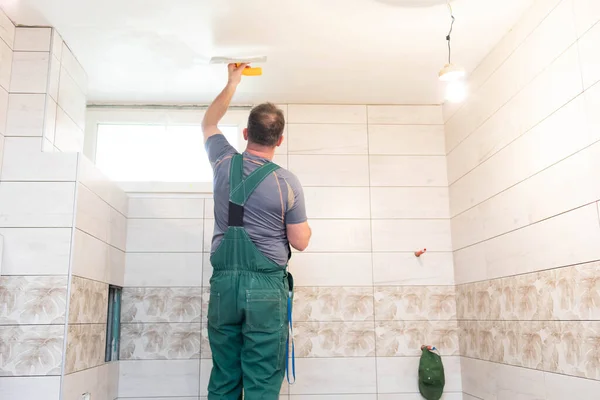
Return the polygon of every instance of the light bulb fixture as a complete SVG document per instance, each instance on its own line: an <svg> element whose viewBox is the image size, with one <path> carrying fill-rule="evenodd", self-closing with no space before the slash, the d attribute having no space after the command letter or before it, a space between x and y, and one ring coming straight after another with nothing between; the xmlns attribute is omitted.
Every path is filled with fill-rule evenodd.
<svg viewBox="0 0 600 400"><path fill-rule="evenodd" d="M439 72L439 80L444 81L451 82L459 80L465 77L466 73L462 67L455 65L451 62L451 36L455 19L451 5L449 0L447 2L447 4L451 18L451 22L450 29L446 37L448 45L448 62Z"/></svg>

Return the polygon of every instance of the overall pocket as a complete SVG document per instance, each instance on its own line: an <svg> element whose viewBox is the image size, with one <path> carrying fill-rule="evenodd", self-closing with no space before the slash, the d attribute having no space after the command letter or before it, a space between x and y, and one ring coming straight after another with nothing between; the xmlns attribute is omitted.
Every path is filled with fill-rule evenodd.
<svg viewBox="0 0 600 400"><path fill-rule="evenodd" d="M273 333L278 331L282 328L284 323L282 303L285 301L283 294L280 290L275 289L271 290L246 290L246 322L248 326L252 331L256 331L268 333Z"/></svg>
<svg viewBox="0 0 600 400"><path fill-rule="evenodd" d="M220 293L211 290L210 295L208 308L207 315L208 323L214 327L218 327L220 323L220 314L221 300Z"/></svg>

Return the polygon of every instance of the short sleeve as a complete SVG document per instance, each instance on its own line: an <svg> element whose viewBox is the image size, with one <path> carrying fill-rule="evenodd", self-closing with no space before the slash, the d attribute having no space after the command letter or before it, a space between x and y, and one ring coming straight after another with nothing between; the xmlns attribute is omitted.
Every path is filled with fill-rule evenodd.
<svg viewBox="0 0 600 400"><path fill-rule="evenodd" d="M210 162L213 167L220 160L229 155L236 154L237 152L233 146L231 146L223 134L216 134L208 138L205 144L205 148Z"/></svg>
<svg viewBox="0 0 600 400"><path fill-rule="evenodd" d="M289 206L286 215L286 224L297 224L306 222L307 220L305 200L303 189L298 179L295 176L287 180L289 187L288 196L293 196L292 201L288 201Z"/></svg>

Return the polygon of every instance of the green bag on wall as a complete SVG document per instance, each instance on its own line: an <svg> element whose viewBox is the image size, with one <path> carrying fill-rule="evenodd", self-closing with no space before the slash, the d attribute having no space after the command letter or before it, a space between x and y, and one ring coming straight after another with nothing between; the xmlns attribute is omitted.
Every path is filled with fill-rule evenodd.
<svg viewBox="0 0 600 400"><path fill-rule="evenodd" d="M423 346L419 366L419 391L424 398L428 400L439 400L442 396L445 383L445 377L443 364L440 355L434 352L435 348L431 349L427 346Z"/></svg>

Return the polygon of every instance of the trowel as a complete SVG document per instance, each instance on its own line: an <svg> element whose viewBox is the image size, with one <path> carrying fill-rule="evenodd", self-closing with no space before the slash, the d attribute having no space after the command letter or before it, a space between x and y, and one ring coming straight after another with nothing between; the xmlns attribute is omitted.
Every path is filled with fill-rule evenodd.
<svg viewBox="0 0 600 400"><path fill-rule="evenodd" d="M250 57L212 57L209 62L211 64L229 64L234 63L237 67L241 64L262 63L266 62L267 58L266 56L254 56ZM242 73L243 75L248 76L258 76L262 75L262 67L246 67Z"/></svg>

